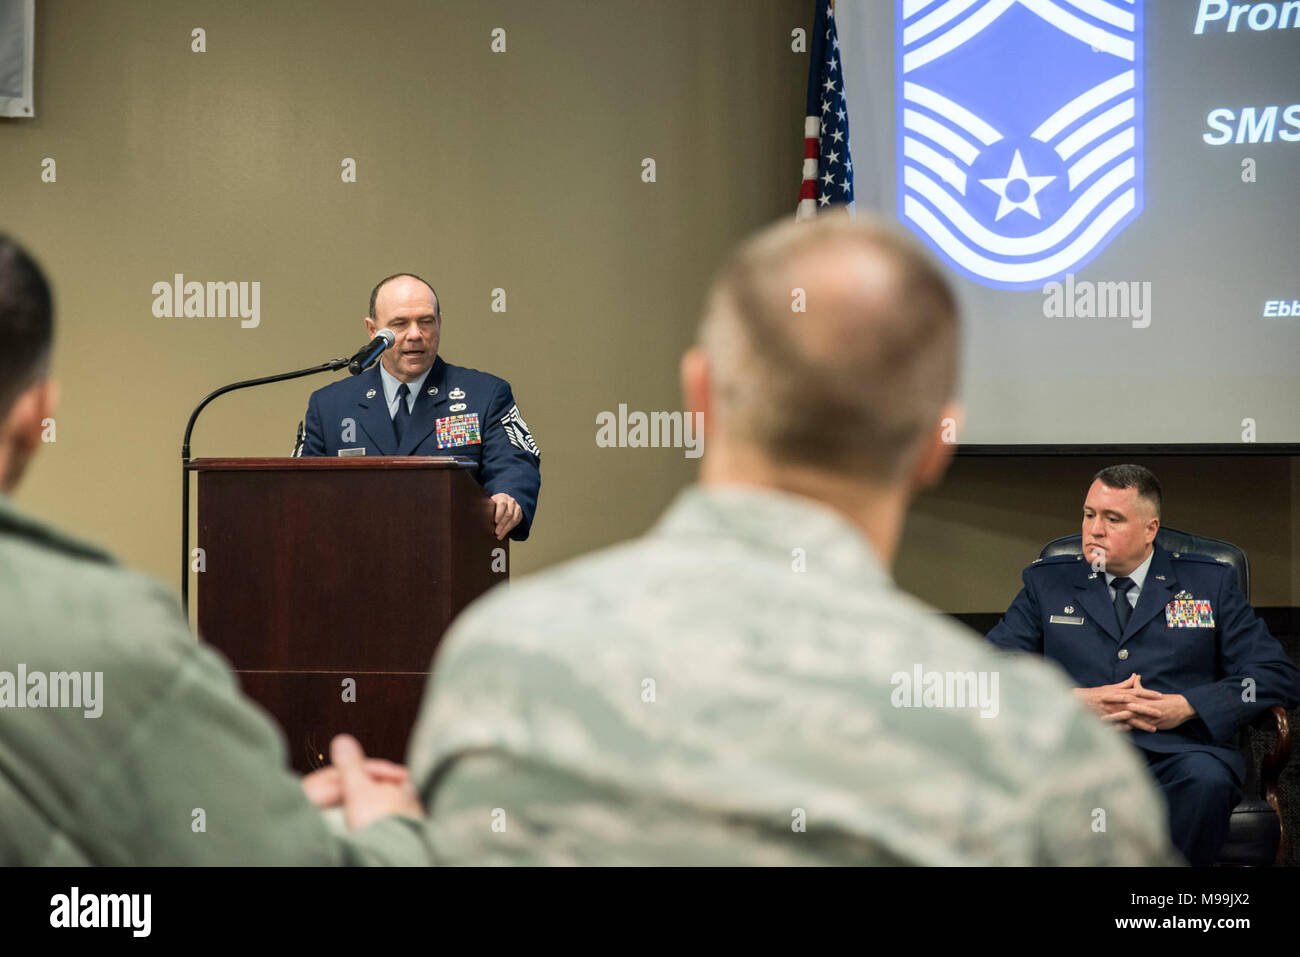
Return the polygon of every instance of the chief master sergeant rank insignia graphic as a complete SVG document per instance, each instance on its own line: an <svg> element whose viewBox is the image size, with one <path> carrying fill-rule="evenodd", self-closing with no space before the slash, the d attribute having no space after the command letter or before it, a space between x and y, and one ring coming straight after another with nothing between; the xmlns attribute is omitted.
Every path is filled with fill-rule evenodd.
<svg viewBox="0 0 1300 957"><path fill-rule="evenodd" d="M1035 289L1088 263L1141 212L1143 205L1143 0L896 0L898 202L900 219L958 272L985 286L1008 289Z"/></svg>

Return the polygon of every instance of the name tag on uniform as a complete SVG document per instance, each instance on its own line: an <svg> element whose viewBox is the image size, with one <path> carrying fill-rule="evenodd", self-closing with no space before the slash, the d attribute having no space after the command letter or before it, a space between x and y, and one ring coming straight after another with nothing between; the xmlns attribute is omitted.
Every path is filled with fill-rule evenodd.
<svg viewBox="0 0 1300 957"><path fill-rule="evenodd" d="M1213 609L1210 600L1200 600L1191 599L1170 601L1165 607L1165 614L1167 626L1177 628L1187 628L1214 627Z"/></svg>
<svg viewBox="0 0 1300 957"><path fill-rule="evenodd" d="M442 449L458 446L481 444L480 426L477 412L440 418L435 421L437 448Z"/></svg>
<svg viewBox="0 0 1300 957"><path fill-rule="evenodd" d="M337 453L338 456L364 456L366 453L366 447L360 447L358 448L353 448L339 449Z"/></svg>
<svg viewBox="0 0 1300 957"><path fill-rule="evenodd" d="M1057 615L1052 615L1050 618L1050 623L1056 624L1079 625L1083 625L1085 620L1083 617L1076 617Z"/></svg>

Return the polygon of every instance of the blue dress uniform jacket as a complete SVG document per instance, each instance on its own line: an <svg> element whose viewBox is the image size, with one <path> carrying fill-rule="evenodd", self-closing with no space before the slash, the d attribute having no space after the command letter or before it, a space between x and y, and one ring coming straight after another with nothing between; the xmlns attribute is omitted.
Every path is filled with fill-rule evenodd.
<svg viewBox="0 0 1300 957"><path fill-rule="evenodd" d="M1183 694L1197 714L1179 727L1155 732L1131 731L1133 744L1150 752L1209 751L1243 777L1244 759L1232 740L1236 731L1272 705L1294 706L1300 697L1300 673L1255 614L1239 588L1232 568L1207 556L1169 552L1157 545L1135 608L1122 635L1103 572L1094 572L1082 556L1053 556L1037 560L1023 571L1024 586L999 624L988 633L988 640L1000 648L1040 653L1062 665L1080 688L1119 683L1136 671L1143 686L1159 692Z"/></svg>
<svg viewBox="0 0 1300 957"><path fill-rule="evenodd" d="M521 541L528 538L540 488L540 451L520 414L508 381L478 370L449 364L438 356L419 390L405 438L399 446L382 385L378 362L363 374L333 383L311 394L306 417L301 456L369 455L436 456L456 455L473 459L480 466L474 474L489 495L504 491L518 501L524 516L508 537Z"/></svg>

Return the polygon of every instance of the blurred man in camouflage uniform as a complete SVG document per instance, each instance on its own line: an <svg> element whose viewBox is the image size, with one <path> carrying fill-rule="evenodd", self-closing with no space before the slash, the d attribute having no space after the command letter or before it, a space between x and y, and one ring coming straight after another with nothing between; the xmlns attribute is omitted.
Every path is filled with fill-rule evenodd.
<svg viewBox="0 0 1300 957"><path fill-rule="evenodd" d="M1038 661L1005 659L981 639L896 589L889 571L911 497L940 478L952 450L940 436L942 420L952 416L957 350L955 303L943 279L922 255L892 231L834 216L767 229L740 249L712 289L700 340L681 363L687 406L702 413L707 446L699 485L683 492L649 535L489 593L457 621L442 646L409 753L410 770L431 815L430 841L441 863L612 864L1173 864L1161 802L1130 748L1075 701L1060 673Z"/></svg>
<svg viewBox="0 0 1300 957"><path fill-rule="evenodd" d="M380 847L384 861L426 863L417 805L399 766L364 761L356 741L336 739L332 773L313 779L313 798L324 803L345 779L367 808L350 812L353 838L335 837L287 767L282 737L263 712L240 693L224 662L193 638L176 602L156 583L119 567L109 556L18 512L9 499L53 414L56 390L47 373L53 333L51 293L36 264L8 238L0 239L0 865L163 864L335 864L367 861L366 845Z"/></svg>

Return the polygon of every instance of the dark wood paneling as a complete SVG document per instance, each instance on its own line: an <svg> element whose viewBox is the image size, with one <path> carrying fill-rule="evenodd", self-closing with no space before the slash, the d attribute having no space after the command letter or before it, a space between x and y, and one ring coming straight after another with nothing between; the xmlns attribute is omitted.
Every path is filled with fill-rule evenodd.
<svg viewBox="0 0 1300 957"><path fill-rule="evenodd" d="M305 772L329 763L328 744L336 734L346 732L357 737L368 755L404 763L409 735L415 720L428 675L424 674L401 675L368 673L255 672L243 671L236 673L243 691L269 711L285 733L291 762L296 770ZM354 679L356 702L344 702L344 679Z"/></svg>
<svg viewBox="0 0 1300 957"><path fill-rule="evenodd" d="M193 464L198 474L198 546L205 550L206 570L196 577L199 635L223 653L246 682L249 694L275 716L291 739L295 765L301 769L312 748L323 754L329 742L303 737L327 726L381 742L384 756L401 761L418 697L424 678L446 627L468 603L508 575L492 571L494 549L508 558L508 542L494 538L491 500L459 462L432 458L200 460ZM341 703L342 710L320 712L326 700L338 701L343 676L374 684L382 674L405 689L393 699L393 715Z"/></svg>

